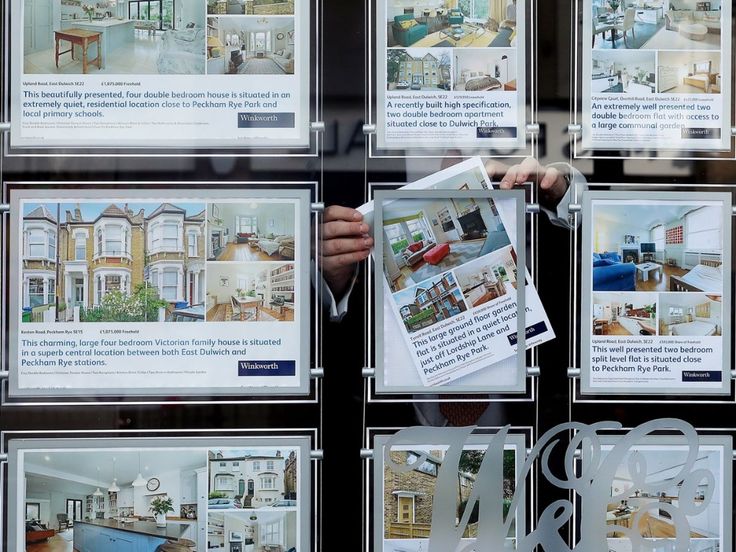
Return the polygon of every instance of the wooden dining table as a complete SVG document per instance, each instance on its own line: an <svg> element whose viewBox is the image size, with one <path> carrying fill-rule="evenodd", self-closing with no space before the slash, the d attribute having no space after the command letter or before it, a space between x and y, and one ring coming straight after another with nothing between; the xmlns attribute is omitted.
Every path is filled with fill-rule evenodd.
<svg viewBox="0 0 736 552"><path fill-rule="evenodd" d="M247 309L255 309L255 320L258 321L259 310L262 306L263 302L263 299L251 297L237 297L235 298L240 308L240 317L241 321L246 320L245 314Z"/></svg>
<svg viewBox="0 0 736 552"><path fill-rule="evenodd" d="M96 65L98 69L101 69L101 61L102 57L101 44L101 33L77 28L72 28L66 30L54 31L55 43L55 62L57 69L59 66L59 59L61 55L71 52L72 60L74 60L74 46L77 45L81 47L82 53L82 64L83 74L87 74L88 64ZM96 42L97 52L96 57L92 60L88 60L88 52L89 46ZM71 45L68 50L60 51L60 45L62 41L68 41Z"/></svg>

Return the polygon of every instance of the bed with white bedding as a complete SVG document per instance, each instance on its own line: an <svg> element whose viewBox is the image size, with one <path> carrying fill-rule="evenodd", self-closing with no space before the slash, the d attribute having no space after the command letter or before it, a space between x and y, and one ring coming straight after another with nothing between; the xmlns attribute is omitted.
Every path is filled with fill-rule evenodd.
<svg viewBox="0 0 736 552"><path fill-rule="evenodd" d="M699 264L683 276L670 276L670 291L697 291L721 294L723 290L723 281L722 266L711 266Z"/></svg>
<svg viewBox="0 0 736 552"><path fill-rule="evenodd" d="M677 336L711 336L716 335L718 328L716 324L701 319L697 319L691 322L674 324L669 325L670 335Z"/></svg>

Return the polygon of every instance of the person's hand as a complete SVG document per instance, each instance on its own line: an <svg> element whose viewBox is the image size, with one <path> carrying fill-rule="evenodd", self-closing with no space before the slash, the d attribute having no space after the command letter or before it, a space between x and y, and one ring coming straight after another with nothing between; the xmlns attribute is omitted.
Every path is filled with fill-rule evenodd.
<svg viewBox="0 0 736 552"><path fill-rule="evenodd" d="M503 174L499 185L500 189L511 189L530 181L538 183L542 193L542 202L554 209L567 191L568 185L563 173L555 167L546 167L542 165L533 157L527 157L524 161L511 167L507 167L494 163L488 163L486 167L492 179L495 175Z"/></svg>
<svg viewBox="0 0 736 552"><path fill-rule="evenodd" d="M368 233L370 229L367 224L363 223L363 216L357 210L345 207L333 205L325 208L321 230L321 246L320 269L325 280L336 298L342 296L349 284L354 272L356 263L367 258L373 245L373 239Z"/></svg>

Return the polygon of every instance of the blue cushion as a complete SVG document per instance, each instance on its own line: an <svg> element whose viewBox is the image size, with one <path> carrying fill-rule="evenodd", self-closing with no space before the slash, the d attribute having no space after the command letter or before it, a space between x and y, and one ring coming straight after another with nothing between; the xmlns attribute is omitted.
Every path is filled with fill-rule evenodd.
<svg viewBox="0 0 736 552"><path fill-rule="evenodd" d="M593 267L596 267L611 266L619 263L611 259L597 259L599 260L594 260L593 265Z"/></svg>

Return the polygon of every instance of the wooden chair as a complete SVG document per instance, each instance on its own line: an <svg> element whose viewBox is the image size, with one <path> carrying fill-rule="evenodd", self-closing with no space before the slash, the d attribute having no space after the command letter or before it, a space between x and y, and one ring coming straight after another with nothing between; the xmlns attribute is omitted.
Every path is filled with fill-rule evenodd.
<svg viewBox="0 0 736 552"><path fill-rule="evenodd" d="M234 296L231 296L231 300L232 312L231 320L241 320L241 310L240 305Z"/></svg>
<svg viewBox="0 0 736 552"><path fill-rule="evenodd" d="M71 525L70 521L66 513L58 513L56 517L58 522L59 532L68 529Z"/></svg>

